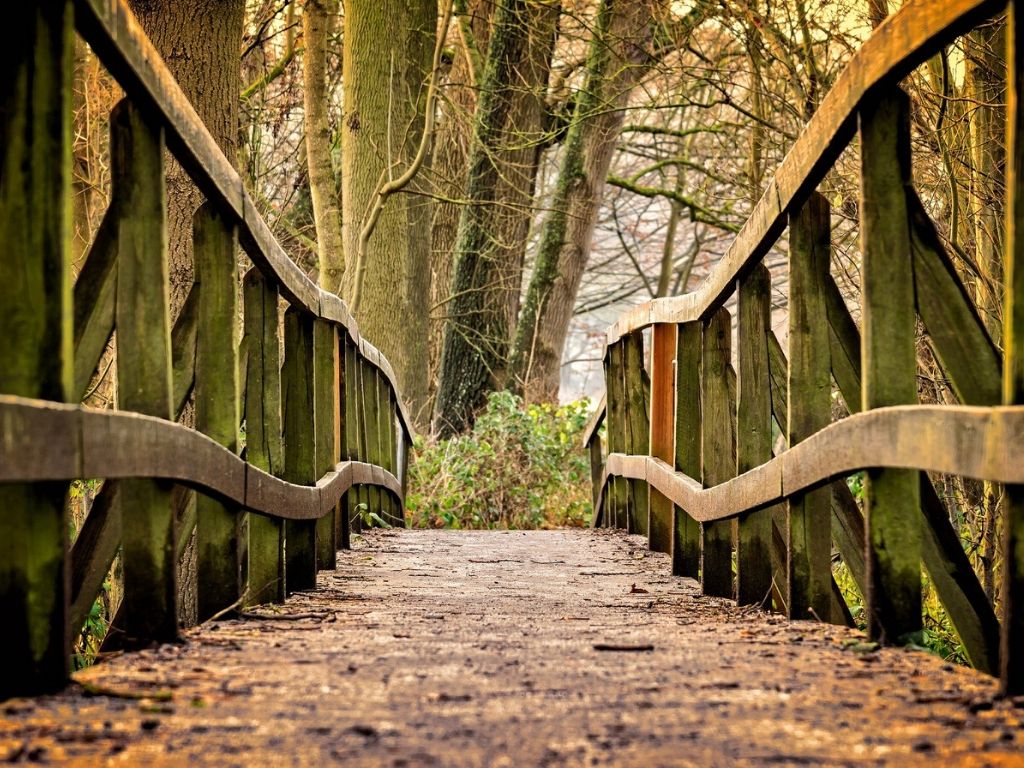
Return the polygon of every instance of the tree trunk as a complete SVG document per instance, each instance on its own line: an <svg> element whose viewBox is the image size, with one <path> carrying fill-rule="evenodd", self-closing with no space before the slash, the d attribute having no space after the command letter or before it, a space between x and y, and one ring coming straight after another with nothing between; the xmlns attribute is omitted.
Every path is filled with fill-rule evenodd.
<svg viewBox="0 0 1024 768"><path fill-rule="evenodd" d="M467 184L467 203L461 210L454 258L455 270L444 335L434 427L444 437L469 427L488 393L503 385L510 338L518 308L523 262L530 221L539 150L544 138L544 96L550 65L559 6L549 0L502 0L496 11L482 83Z"/></svg>
<svg viewBox="0 0 1024 768"><path fill-rule="evenodd" d="M648 71L653 58L650 49L656 23L655 2L630 0L602 0L588 59L586 83L579 97L567 138L554 198L543 226L536 263L512 349L510 361L510 385L531 401L557 399L560 376L560 363L582 275L586 265L606 179L632 89Z"/></svg>
<svg viewBox="0 0 1024 768"><path fill-rule="evenodd" d="M416 153L423 130L425 97L437 24L436 4L423 0L349 0L345 3L343 67L345 78L342 136L342 216L346 267L343 283L344 295L351 301L356 279L355 264L360 235L380 184L401 174ZM360 305L356 313L362 335L382 350L392 364L414 420L422 426L428 390L427 371L430 239L424 235L429 224L429 206L415 192L419 182L415 181L406 190L388 199L366 248Z"/></svg>
<svg viewBox="0 0 1024 768"><path fill-rule="evenodd" d="M494 7L494 0L469 0L457 16L458 39L441 106L441 113L432 162L432 191L435 196L431 226L431 302L429 363L431 391L431 398L435 397L440 373L441 348L448 309L458 224L461 209L460 202L466 188L473 123L477 102L477 82L482 64L479 52L487 47Z"/></svg>
<svg viewBox="0 0 1024 768"><path fill-rule="evenodd" d="M326 79L327 46L338 12L338 0L307 0L303 16L303 30L304 46L303 60L304 116L309 184L317 238L318 266L318 281L324 289L334 292L340 292L345 263L342 235L341 209L332 157L331 131L328 120L328 104L329 96Z"/></svg>

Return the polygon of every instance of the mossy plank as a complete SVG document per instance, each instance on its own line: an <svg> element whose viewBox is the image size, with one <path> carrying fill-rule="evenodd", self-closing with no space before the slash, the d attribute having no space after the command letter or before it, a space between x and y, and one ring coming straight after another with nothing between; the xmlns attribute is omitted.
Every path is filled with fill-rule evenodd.
<svg viewBox="0 0 1024 768"><path fill-rule="evenodd" d="M62 0L44 0L34 3L15 3L5 10L13 33L0 52L4 75L0 91L0 232L4 245L0 258L0 359L0 393L67 401L73 396L73 361L70 258L71 110L73 37L71 4ZM0 698L57 689L67 680L70 643L67 625L66 557L67 525L64 505L67 482L0 485L4 535L0 538L0 609L8 624L4 632L5 672L0 677Z"/></svg>
<svg viewBox="0 0 1024 768"><path fill-rule="evenodd" d="M315 474L317 479L332 470L339 459L335 442L337 410L337 376L335 368L337 363L338 345L337 332L331 323L319 319L314 322L313 357L315 444ZM317 568L331 570L335 569L337 548L335 516L337 510L333 510L316 522L316 534Z"/></svg>
<svg viewBox="0 0 1024 768"><path fill-rule="evenodd" d="M626 417L626 438L625 453L632 455L643 455L649 452L649 417L646 392L646 372L644 366L644 343L642 331L637 331L623 337L624 353L623 375L624 381L624 398ZM647 537L649 530L649 491L647 483L642 480L629 480L630 510L629 531Z"/></svg>
<svg viewBox="0 0 1024 768"><path fill-rule="evenodd" d="M238 293L236 260L237 236L235 225L207 202L197 210L193 220L195 282L198 292L198 311L195 382L196 429L233 452L238 451L238 349L235 338L238 313L237 300ZM241 595L240 569L245 551L239 534L243 523L236 508L200 493L197 498L197 522L196 545L198 616L201 622L235 603Z"/></svg>
<svg viewBox="0 0 1024 768"><path fill-rule="evenodd" d="M316 472L313 376L313 316L292 306L285 311L284 326L284 343L285 357L281 373L284 453L284 479L294 484L311 485L317 480ZM316 584L316 521L287 521L285 525L286 537L285 589L287 594L314 588Z"/></svg>
<svg viewBox="0 0 1024 768"><path fill-rule="evenodd" d="M828 425L831 418L831 373L828 318L825 291L829 275L831 248L830 209L824 197L815 192L792 217L790 227L789 312L788 441L790 446L798 444ZM831 490L828 486L795 495L788 502L787 552L789 594L786 601L790 618L828 621L831 615Z"/></svg>
<svg viewBox="0 0 1024 768"><path fill-rule="evenodd" d="M735 415L729 393L729 376L731 353L731 315L727 309L721 307L704 323L701 375L702 422L701 426L702 482L705 487L717 485L733 477L736 469L736 454L733 440ZM727 520L702 524L701 584L705 595L733 598L732 555L732 522Z"/></svg>
<svg viewBox="0 0 1024 768"><path fill-rule="evenodd" d="M910 182L909 98L893 85L862 105L860 115L861 160L862 340L862 403L863 409L916 403L916 322L909 222L905 191ZM868 626L870 637L890 643L913 640L922 629L919 478L914 470L882 469L866 471L865 496L868 543Z"/></svg>
<svg viewBox="0 0 1024 768"><path fill-rule="evenodd" d="M678 324L676 344L675 427L674 462L675 469L694 479L700 479L702 472L701 447L701 386L700 371L702 348L702 325L698 322ZM682 507L674 506L672 562L673 574L697 578L699 574L701 538L701 527Z"/></svg>
<svg viewBox="0 0 1024 768"><path fill-rule="evenodd" d="M739 281L738 302L738 340L737 459L737 473L741 474L772 459L772 422L767 333L770 328L771 277L766 267L759 265ZM770 605L772 579L771 538L772 510L768 508L740 515L738 522L736 585L737 600L742 605Z"/></svg>

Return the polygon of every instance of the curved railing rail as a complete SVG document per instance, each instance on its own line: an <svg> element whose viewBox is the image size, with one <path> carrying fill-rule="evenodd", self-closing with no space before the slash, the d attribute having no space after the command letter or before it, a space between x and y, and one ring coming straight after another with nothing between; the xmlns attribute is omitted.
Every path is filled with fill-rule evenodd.
<svg viewBox="0 0 1024 768"><path fill-rule="evenodd" d="M910 180L909 102L898 81L958 36L1005 6L999 2L911 0L881 25L853 56L786 157L724 257L693 293L652 300L623 314L606 333L606 395L585 431L594 485L594 524L623 527L648 536L652 548L672 552L673 573L700 578L705 593L775 607L793 617L850 622L846 604L832 578L831 555L835 545L865 598L870 635L880 640L913 641L922 627L922 563L974 666L1001 676L1005 691L1024 691L1024 381L1021 360L1024 331L1024 281L1013 277L1021 206L1020 88L1017 16L1009 13L1009 116L1005 355L993 344ZM927 471L1005 483L1007 544L1001 623L978 580ZM857 134L861 153L862 326L858 329L830 272L830 206L814 189ZM789 360L770 327L771 276L760 262L786 229L789 233ZM921 319L937 359L963 406L916 406L916 324ZM864 513L844 478L864 469ZM733 365L733 321L725 303L737 295L736 369ZM850 415L833 422L833 384ZM787 447L777 454L772 430L786 438Z"/></svg>
<svg viewBox="0 0 1024 768"><path fill-rule="evenodd" d="M334 567L337 548L347 546L350 528L370 519L400 523L413 430L389 362L360 332L342 300L311 282L277 242L232 165L219 148L122 0L42 0L16 6L17 42L2 53L12 86L0 90L1 177L0 230L12 245L0 257L0 440L0 600L10 623L5 643L9 673L0 678L0 696L53 690L67 680L71 641L77 636L118 554L124 578L123 595L106 638L128 648L178 637L178 562L191 542L195 552L197 614L200 621L236 606L282 600L293 591L315 588L317 570ZM72 288L67 214L71 195L71 58L76 30L91 47L127 94L111 113L111 202ZM172 328L169 323L164 160L165 145L207 198L194 218L194 283ZM105 480L73 544L67 542L66 494L72 479ZM99 411L78 406L108 353L116 364L119 411ZM239 286L237 256L239 245L254 264ZM196 430L175 423L192 401ZM244 318L241 346L236 339L239 315Z"/></svg>

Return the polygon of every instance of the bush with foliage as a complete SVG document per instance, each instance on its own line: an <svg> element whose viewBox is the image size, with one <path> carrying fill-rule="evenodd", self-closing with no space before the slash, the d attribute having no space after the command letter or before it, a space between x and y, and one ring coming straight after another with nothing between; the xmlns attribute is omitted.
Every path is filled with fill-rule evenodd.
<svg viewBox="0 0 1024 768"><path fill-rule="evenodd" d="M546 404L525 404L507 391L492 394L470 433L442 441L417 439L410 472L407 500L409 526L478 529L529 529L587 525L591 514L591 491L588 461L579 444L590 412L586 399L558 407Z"/></svg>

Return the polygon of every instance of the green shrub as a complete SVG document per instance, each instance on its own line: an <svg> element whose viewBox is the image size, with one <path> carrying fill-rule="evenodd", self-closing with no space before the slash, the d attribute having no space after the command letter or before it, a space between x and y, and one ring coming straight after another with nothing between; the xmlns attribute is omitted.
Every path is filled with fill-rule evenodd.
<svg viewBox="0 0 1024 768"><path fill-rule="evenodd" d="M410 527L486 529L527 529L588 525L591 512L589 464L579 443L589 416L589 402L584 400L559 407L548 405L524 405L520 399L505 391L492 394L470 433L447 440L426 442L417 437L410 469L407 503Z"/></svg>

